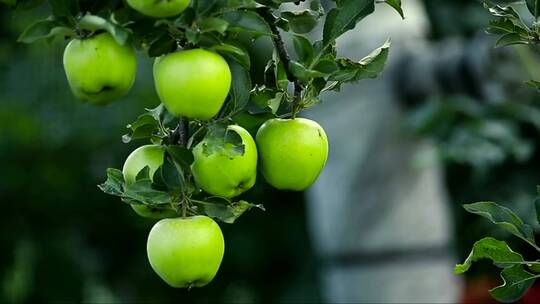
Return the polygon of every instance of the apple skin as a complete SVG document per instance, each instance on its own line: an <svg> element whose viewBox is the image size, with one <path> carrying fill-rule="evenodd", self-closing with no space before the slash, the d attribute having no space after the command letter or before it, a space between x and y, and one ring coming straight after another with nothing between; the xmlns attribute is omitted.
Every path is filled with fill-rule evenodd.
<svg viewBox="0 0 540 304"><path fill-rule="evenodd" d="M166 283L173 287L180 288L202 287L209 283L215 276L220 266L223 257L225 246L222 232L218 224L210 218L205 216L195 216L185 218L163 219L154 225L149 234L147 244L147 254L151 267Z"/></svg>
<svg viewBox="0 0 540 304"><path fill-rule="evenodd" d="M136 75L137 63L134 49L130 44L122 45L118 44L109 33L102 33L92 37L83 39L72 39L64 51L63 62L66 75L73 94L80 99L96 105L104 105L125 95L133 85Z"/></svg>
<svg viewBox="0 0 540 304"><path fill-rule="evenodd" d="M302 118L288 119L276 119L267 120L259 129L256 136L256 141L259 152L260 166L263 175L269 184L278 189L283 190L301 191L312 185L318 177L326 162L328 155L328 139L322 127L314 121Z"/></svg>
<svg viewBox="0 0 540 304"><path fill-rule="evenodd" d="M155 173L162 165L164 161L165 151L164 147L157 145L146 145L138 148L129 155L124 164L122 171L126 185L130 185L134 183L139 172L148 166L149 168L149 174L151 179ZM159 219L178 216L173 209L167 208L160 208L148 205L134 205L130 205L137 214L143 217L155 219Z"/></svg>
<svg viewBox="0 0 540 304"><path fill-rule="evenodd" d="M163 18L172 17L177 15L184 11L190 4L190 0L169 0L165 1L161 0L126 0L129 6L141 13L147 16L155 18Z"/></svg>
<svg viewBox="0 0 540 304"><path fill-rule="evenodd" d="M194 161L191 167L194 178L197 184L205 191L213 195L229 198L235 197L248 190L255 184L257 172L257 148L254 140L247 130L237 125L230 125L226 129L236 132L241 138L244 145L244 154L233 158L218 152L214 152L208 155L205 151L205 145L209 144L207 138L203 139L193 150L194 157Z"/></svg>
<svg viewBox="0 0 540 304"><path fill-rule="evenodd" d="M230 90L232 77L230 69L224 58L213 52L202 49L190 49L169 54L156 59L153 70L156 90L159 97L168 111L175 116L184 116L191 119L207 120L215 116L221 108Z"/></svg>

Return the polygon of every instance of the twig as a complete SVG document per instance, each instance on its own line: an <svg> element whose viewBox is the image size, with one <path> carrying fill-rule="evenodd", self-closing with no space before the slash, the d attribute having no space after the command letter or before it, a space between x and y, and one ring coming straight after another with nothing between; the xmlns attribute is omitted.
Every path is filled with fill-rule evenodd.
<svg viewBox="0 0 540 304"><path fill-rule="evenodd" d="M289 65L291 61L290 57L286 49L284 41L278 28L275 24L275 17L272 13L270 9L262 8L258 10L260 14L267 22L272 32L272 37L273 43L276 48L279 57L284 66L285 72L288 80L293 83L294 87L294 97L293 102L292 117L295 118L297 113L300 109L301 105L302 93L304 89L304 86L299 79L296 78L289 69Z"/></svg>

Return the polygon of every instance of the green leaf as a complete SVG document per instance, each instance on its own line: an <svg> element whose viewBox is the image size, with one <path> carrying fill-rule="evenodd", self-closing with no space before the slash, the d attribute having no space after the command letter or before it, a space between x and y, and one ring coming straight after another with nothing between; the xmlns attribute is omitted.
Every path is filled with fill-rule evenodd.
<svg viewBox="0 0 540 304"><path fill-rule="evenodd" d="M375 6L375 1L371 0L341 0L337 2L337 8L332 9L327 15L323 30L323 46L326 47L335 41L339 36L355 27L357 23L370 14L374 12Z"/></svg>
<svg viewBox="0 0 540 304"><path fill-rule="evenodd" d="M506 34L499 38L496 42L495 47L501 47L510 45L521 44L527 44L529 43L527 39L522 37L518 34L514 33L508 33L510 34Z"/></svg>
<svg viewBox="0 0 540 304"><path fill-rule="evenodd" d="M248 52L239 46L232 45L232 44L224 43L210 47L215 51L235 61L241 65L244 69L249 70L251 65L249 56Z"/></svg>
<svg viewBox="0 0 540 304"><path fill-rule="evenodd" d="M536 248L533 231L532 227L525 223L511 210L503 206L501 206L493 202L479 202L462 206L470 213L481 215L505 230L522 239Z"/></svg>
<svg viewBox="0 0 540 304"><path fill-rule="evenodd" d="M100 190L107 194L115 196L122 196L123 192L124 179L122 171L112 168L107 168L107 177L106 181L98 186Z"/></svg>
<svg viewBox="0 0 540 304"><path fill-rule="evenodd" d="M199 145L202 145L202 153L208 156L213 154L224 155L231 158L235 158L244 154L245 148L242 138L236 131L228 129L226 125L218 124L214 124L209 127L207 134Z"/></svg>
<svg viewBox="0 0 540 304"><path fill-rule="evenodd" d="M111 34L113 37L119 44L124 45L129 37L128 32L121 26L114 23L110 20L108 20L96 15L87 14L80 19L79 24L79 28L93 32L100 30L104 30Z"/></svg>
<svg viewBox="0 0 540 304"><path fill-rule="evenodd" d="M170 204L174 202L174 198L167 192L155 189L153 186L153 182L148 178L139 179L134 183L126 186L122 198L123 201L132 204L159 205Z"/></svg>
<svg viewBox="0 0 540 304"><path fill-rule="evenodd" d="M156 112L152 113L151 110L147 110L147 112L139 116L136 121L126 126L130 129L129 133L123 135L121 140L125 143L130 143L132 140L150 138L157 136L164 135L159 133L159 125L160 117L155 118ZM161 104L158 108L164 108Z"/></svg>
<svg viewBox="0 0 540 304"><path fill-rule="evenodd" d="M176 48L177 45L175 40L170 37L168 33L164 33L158 38L152 42L148 50L148 55L151 57L157 57L173 52Z"/></svg>
<svg viewBox="0 0 540 304"><path fill-rule="evenodd" d="M40 39L48 38L54 36L71 37L75 35L74 31L71 29L60 25L60 23L54 20L50 19L46 19L44 20L40 20L28 26L18 38L18 42L28 43L32 43Z"/></svg>
<svg viewBox="0 0 540 304"><path fill-rule="evenodd" d="M540 82L538 81L532 80L530 80L525 83L532 88L537 89L535 90L540 91Z"/></svg>
<svg viewBox="0 0 540 304"><path fill-rule="evenodd" d="M293 32L300 34L308 33L312 31L316 27L319 16L315 14L309 10L305 10L300 12L282 12L281 15L282 18L288 21L288 25Z"/></svg>
<svg viewBox="0 0 540 304"><path fill-rule="evenodd" d="M540 15L540 0L526 0L526 3L527 7L532 15L536 18L537 20Z"/></svg>
<svg viewBox="0 0 540 304"><path fill-rule="evenodd" d="M229 25L229 24L226 20L219 18L214 17L210 17L202 20L198 22L199 29L203 32L217 32L221 34L225 33Z"/></svg>
<svg viewBox="0 0 540 304"><path fill-rule="evenodd" d="M208 216L216 219L225 223L231 224L235 222L239 217L247 211L253 208L257 208L265 211L264 207L261 205L256 205L242 200L237 202L232 203L224 202L226 201L216 202L214 199L214 202L193 201L201 210L204 213Z"/></svg>
<svg viewBox="0 0 540 304"><path fill-rule="evenodd" d="M169 153L174 161L181 166L183 170L187 171L190 170L190 167L194 160L194 157L192 151L186 148L176 145L172 145L166 147L167 152Z"/></svg>
<svg viewBox="0 0 540 304"><path fill-rule="evenodd" d="M228 22L229 22L229 31L247 33L255 38L266 35L272 35L271 29L264 19L259 15L255 12L243 10L228 12L223 14L222 18Z"/></svg>
<svg viewBox="0 0 540 304"><path fill-rule="evenodd" d="M277 92L274 97L268 100L267 103L268 106L271 110L274 115L277 113L285 95L285 93L283 92Z"/></svg>
<svg viewBox="0 0 540 304"><path fill-rule="evenodd" d="M404 19L404 14L401 5L401 0L386 0L385 3L389 5L393 8L398 12L402 19Z"/></svg>
<svg viewBox="0 0 540 304"><path fill-rule="evenodd" d="M331 75L329 78L330 81L336 81L339 83L355 82L364 79L377 77L382 71L386 63L388 56L390 45L390 41L388 40L380 47L358 62L355 62L348 59L338 59L337 62L339 70Z"/></svg>
<svg viewBox="0 0 540 304"><path fill-rule="evenodd" d="M504 241L500 241L490 237L487 237L480 240L475 243L471 252L463 264L456 265L454 271L457 275L466 272L471 267L472 263L481 259L489 259L493 261L493 263L499 267L504 268L511 267L519 263L523 263L524 261L522 256L518 253L513 251Z"/></svg>
<svg viewBox="0 0 540 304"><path fill-rule="evenodd" d="M325 74L321 72L314 70L309 69L300 63L293 60L292 59L289 63L289 69L294 76L302 82L306 83L310 81L312 79L317 77L321 77L325 76Z"/></svg>
<svg viewBox="0 0 540 304"><path fill-rule="evenodd" d="M243 67L239 64L233 61L229 61L229 65L231 69L232 75L232 87L230 92L233 105L232 113L236 113L244 109L247 104L249 100L250 94L252 87L250 75L248 70Z"/></svg>
<svg viewBox="0 0 540 304"><path fill-rule="evenodd" d="M314 51L313 47L311 43L306 37L299 35L293 35L293 43L294 49L298 57L298 61L302 63L307 66L308 66L312 63L314 55Z"/></svg>
<svg viewBox="0 0 540 304"><path fill-rule="evenodd" d="M263 124L270 119L275 118L275 115L267 112L255 113L245 112L241 112L232 118L233 122L239 125L248 131L250 134L255 135L259 128Z"/></svg>
<svg viewBox="0 0 540 304"><path fill-rule="evenodd" d="M524 269L523 265L516 265L516 266L504 269L501 273L501 277L503 280L503 284L491 290L490 291L491 296L500 302L505 303L511 303L516 301L520 299L527 291L533 284L536 277L532 274L528 272Z"/></svg>

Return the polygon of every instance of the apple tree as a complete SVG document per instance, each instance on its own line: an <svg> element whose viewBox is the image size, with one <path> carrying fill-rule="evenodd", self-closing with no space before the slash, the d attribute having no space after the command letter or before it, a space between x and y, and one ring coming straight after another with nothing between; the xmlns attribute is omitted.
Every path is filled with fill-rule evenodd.
<svg viewBox="0 0 540 304"><path fill-rule="evenodd" d="M63 63L68 85L77 99L98 106L104 106L125 96L133 85L137 71L137 60L144 57L154 61L153 76L156 93L162 103L146 111L127 126L127 133L121 138L124 143L138 141L142 144L128 156L121 169L108 168L106 181L98 186L104 193L118 197L139 215L158 220L148 236L147 251L150 264L157 274L171 286L188 288L204 286L212 280L219 269L225 248L223 233L214 220L232 224L245 212L254 208L265 210L262 205L236 198L254 185L259 172L270 185L282 190L301 191L313 184L324 166L328 155L328 140L323 128L315 121L298 117L301 112L321 102L320 93L339 90L343 85L378 76L384 68L390 46L389 40L360 60L338 57L335 40L352 29L380 5L389 5L403 17L400 0L336 0L322 5L320 0L102 0L13 0L7 2L15 9L50 9L50 16L29 25L18 40L28 44L40 39L51 41L59 38L68 41L64 54ZM249 44L263 37L272 41L272 57L260 67Z"/></svg>

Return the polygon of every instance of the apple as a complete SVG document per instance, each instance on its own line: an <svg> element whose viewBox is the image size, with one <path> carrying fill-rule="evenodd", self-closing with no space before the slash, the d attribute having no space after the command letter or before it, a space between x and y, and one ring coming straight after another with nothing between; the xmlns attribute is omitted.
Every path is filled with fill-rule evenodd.
<svg viewBox="0 0 540 304"><path fill-rule="evenodd" d="M154 173L164 164L165 148L158 145L146 145L138 148L129 155L125 162L122 170L126 187L136 182L136 177L145 167L149 167L149 175L152 180ZM137 205L133 204L132 207L137 214L143 217L158 219L169 217L174 217L178 214L171 208L165 207L161 208L156 206L148 205Z"/></svg>
<svg viewBox="0 0 540 304"><path fill-rule="evenodd" d="M224 58L213 52L202 49L190 49L176 52L157 58L154 64L154 80L157 93L167 110L174 116L184 116L192 119L207 120L213 117L219 112L230 90L232 77L230 69Z"/></svg>
<svg viewBox="0 0 540 304"><path fill-rule="evenodd" d="M77 39L71 40L64 51L63 62L66 75L71 89L75 96L82 100L87 101L92 104L101 105L106 104L125 95L133 85L135 78L137 65L135 52L132 46L128 44L122 45L118 44L114 38L108 33L102 33L89 38Z"/></svg>
<svg viewBox="0 0 540 304"><path fill-rule="evenodd" d="M257 148L254 140L247 130L237 125L229 125L227 128L228 131L236 132L240 137L244 146L244 154L232 157L224 151L229 144L222 140L214 140L209 134L193 149L194 161L191 167L194 178L197 184L205 191L213 195L229 198L237 196L251 188L255 184L257 171Z"/></svg>
<svg viewBox="0 0 540 304"><path fill-rule="evenodd" d="M327 137L322 127L314 121L302 118L288 119L281 119L277 118L268 120L261 126L256 135L256 141L259 153L261 172L269 184L278 189L285 190L301 191L309 187L317 179L325 164L328 156L328 142Z"/></svg>
<svg viewBox="0 0 540 304"><path fill-rule="evenodd" d="M176 16L185 10L189 6L190 0L126 0L129 6L141 13L148 16L156 18L164 18Z"/></svg>
<svg viewBox="0 0 540 304"><path fill-rule="evenodd" d="M216 274L220 266L224 252L224 240L222 232L218 224L210 218L205 216L193 216L185 218L164 219L156 223L152 228L149 234L147 244L147 254L151 267L166 283L173 287L180 288L202 287L210 282Z"/></svg>

